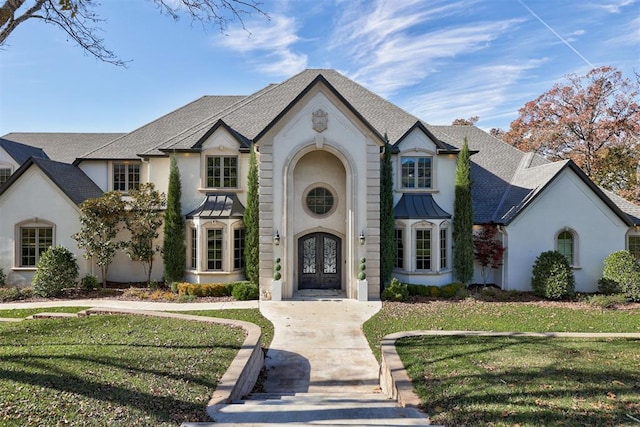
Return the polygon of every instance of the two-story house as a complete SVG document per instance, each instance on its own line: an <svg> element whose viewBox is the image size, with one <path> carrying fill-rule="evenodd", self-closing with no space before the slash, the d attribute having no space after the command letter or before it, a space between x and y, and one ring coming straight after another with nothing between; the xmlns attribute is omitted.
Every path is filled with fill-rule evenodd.
<svg viewBox="0 0 640 427"><path fill-rule="evenodd" d="M596 291L604 257L615 250L628 249L640 257L640 207L600 189L573 162L550 162L539 156L522 152L472 126L431 126L333 70L307 70L279 84L272 84L249 96L205 96L127 134L6 134L0 142L0 165L10 165L12 174L0 188L0 264L13 284L29 284L40 253L51 244L62 244L76 253L83 274L100 272L91 262L84 260L71 235L79 229L79 203L109 190L127 192L144 182L153 182L160 191L167 191L170 156L175 156L181 173L183 213L187 221L185 279L191 282L224 282L243 278L245 233L242 219L247 196L247 174L252 143L256 148L259 167L260 245L260 298L271 298L275 260L280 258L283 298L289 298L302 289L340 289L350 298L358 298L358 265L361 258L367 259L368 299L380 296L380 166L385 137L392 143L397 257L394 276L409 283L442 285L455 280L452 273L452 223L456 158L466 136L472 153L474 222L478 225L489 222L497 224L506 250L503 265L491 280L505 289L530 289L531 266L542 251L559 249L571 260L579 291ZM109 272L108 280L125 282L144 280L141 266L118 254ZM161 281L163 266L159 259L151 277ZM15 159L10 153L21 150L30 157Z"/></svg>

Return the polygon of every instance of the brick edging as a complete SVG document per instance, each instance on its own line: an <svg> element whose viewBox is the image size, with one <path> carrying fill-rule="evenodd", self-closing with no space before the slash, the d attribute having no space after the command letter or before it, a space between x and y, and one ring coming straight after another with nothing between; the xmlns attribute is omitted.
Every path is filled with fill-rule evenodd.
<svg viewBox="0 0 640 427"><path fill-rule="evenodd" d="M518 337L556 337L579 338L633 338L640 339L640 333L591 333L569 332L549 332L545 333L525 332L506 332L472 331L420 330L416 331L407 331L386 335L381 341L381 351L380 384L383 392L390 398L398 401L400 406L418 408L421 401L413 389L413 385L397 352L395 344L398 339L409 337L426 336L471 336Z"/></svg>
<svg viewBox="0 0 640 427"><path fill-rule="evenodd" d="M92 308L78 312L78 316L97 314L127 314L177 319L222 324L242 328L246 334L245 339L238 353L220 380L207 405L207 412L210 417L217 409L221 405L227 404L239 399L251 392L264 365L264 354L261 347L261 329L256 325L252 323L238 320L217 318L193 315L143 310L112 308Z"/></svg>

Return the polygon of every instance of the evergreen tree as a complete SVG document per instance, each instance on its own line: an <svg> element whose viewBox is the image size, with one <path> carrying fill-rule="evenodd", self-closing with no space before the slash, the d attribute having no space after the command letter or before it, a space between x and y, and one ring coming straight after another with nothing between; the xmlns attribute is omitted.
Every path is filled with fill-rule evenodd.
<svg viewBox="0 0 640 427"><path fill-rule="evenodd" d="M258 166L255 152L255 148L252 144L249 164L247 202L243 218L246 232L245 235L245 276L247 280L257 285L259 282L259 198L258 189L259 185L258 178Z"/></svg>
<svg viewBox="0 0 640 427"><path fill-rule="evenodd" d="M391 281L392 271L396 262L397 253L395 239L395 222L393 206L393 179L391 157L391 147L385 134L385 144L381 167L380 202L380 242L381 270L380 274L383 287Z"/></svg>
<svg viewBox="0 0 640 427"><path fill-rule="evenodd" d="M462 283L467 284L472 280L473 276L474 247L473 244L473 214L471 188L470 167L470 156L467 138L465 137L462 149L458 155L456 173L453 227L454 263L453 268L456 279Z"/></svg>
<svg viewBox="0 0 640 427"><path fill-rule="evenodd" d="M185 221L182 215L181 208L181 185L180 172L177 163L176 158L171 156L167 201L167 206L164 219L165 226L164 231L163 253L164 269L164 279L166 284L181 280L184 276L186 257L185 234Z"/></svg>

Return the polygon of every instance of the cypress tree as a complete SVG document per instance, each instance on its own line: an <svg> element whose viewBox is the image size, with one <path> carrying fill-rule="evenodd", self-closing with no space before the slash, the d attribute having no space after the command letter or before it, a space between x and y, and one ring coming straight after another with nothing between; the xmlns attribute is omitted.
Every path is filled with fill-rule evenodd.
<svg viewBox="0 0 640 427"><path fill-rule="evenodd" d="M245 236L245 276L247 280L257 285L259 282L259 197L258 190L259 186L258 177L258 166L255 152L255 148L252 144L249 164L247 202L243 219L246 231Z"/></svg>
<svg viewBox="0 0 640 427"><path fill-rule="evenodd" d="M185 221L181 211L181 184L180 173L176 159L173 155L171 158L167 199L167 207L165 213L164 222L165 226L164 230L163 253L165 283L169 284L173 282L182 280L184 276L186 257L185 234Z"/></svg>
<svg viewBox="0 0 640 427"><path fill-rule="evenodd" d="M454 262L453 268L456 279L464 284L468 284L473 279L473 262L474 258L473 243L473 214L471 188L470 165L470 156L467 138L465 137L462 149L458 155L456 171L453 228Z"/></svg>
<svg viewBox="0 0 640 427"><path fill-rule="evenodd" d="M380 255L381 259L380 266L381 270L380 274L382 287L381 292L391 279L393 269L395 265L397 253L395 239L395 222L393 206L393 179L391 157L391 147L385 134L385 142L381 168L380 201Z"/></svg>

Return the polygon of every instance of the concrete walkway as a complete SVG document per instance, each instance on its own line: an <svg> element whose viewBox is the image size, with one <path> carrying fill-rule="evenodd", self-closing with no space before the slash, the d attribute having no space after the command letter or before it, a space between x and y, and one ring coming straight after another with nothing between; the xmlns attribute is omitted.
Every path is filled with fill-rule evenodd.
<svg viewBox="0 0 640 427"><path fill-rule="evenodd" d="M266 379L263 385L264 393L250 396L247 400L223 407L211 415L216 422L210 426L231 425L273 426L278 425L428 425L428 417L413 408L403 408L382 394L379 385L379 364L373 355L360 326L381 308L381 302L362 302L341 298L305 298L300 300L278 302L262 301L259 310L274 324L275 334L265 359Z"/></svg>

